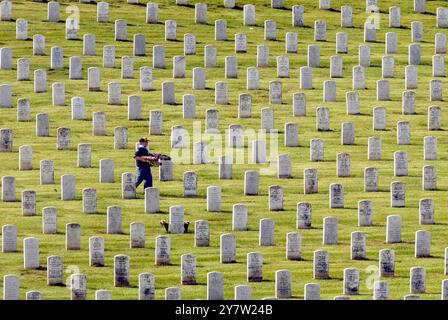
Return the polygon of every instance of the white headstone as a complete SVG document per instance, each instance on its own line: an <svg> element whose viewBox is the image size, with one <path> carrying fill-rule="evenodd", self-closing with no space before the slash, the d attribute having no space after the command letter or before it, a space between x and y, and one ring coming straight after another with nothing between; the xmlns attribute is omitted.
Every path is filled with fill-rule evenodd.
<svg viewBox="0 0 448 320"><path fill-rule="evenodd" d="M415 257L418 258L426 258L431 256L431 234L429 231L423 230L419 230L415 232Z"/></svg>
<svg viewBox="0 0 448 320"><path fill-rule="evenodd" d="M163 82L162 83L162 102L163 104L174 105L175 103L175 83L173 82L169 82L165 81Z"/></svg>
<svg viewBox="0 0 448 320"><path fill-rule="evenodd" d="M333 78L342 78L343 76L343 64L342 57L337 55L330 57L330 77Z"/></svg>
<svg viewBox="0 0 448 320"><path fill-rule="evenodd" d="M75 273L70 276L70 283L69 287L71 291L71 300L86 300L87 298L87 279L85 274L77 273Z"/></svg>
<svg viewBox="0 0 448 320"><path fill-rule="evenodd" d="M347 295L358 295L359 293L359 270L355 268L348 268L344 269L344 294ZM349 298L345 296L337 298L336 296L334 300L349 300Z"/></svg>
<svg viewBox="0 0 448 320"><path fill-rule="evenodd" d="M408 153L405 151L398 151L394 152L394 175L397 176L407 176L408 174Z"/></svg>
<svg viewBox="0 0 448 320"><path fill-rule="evenodd" d="M293 6L292 7L292 26L295 27L303 27L304 25L304 16L303 18L304 10L304 6L302 5L295 5Z"/></svg>
<svg viewBox="0 0 448 320"><path fill-rule="evenodd" d="M83 55L95 56L96 54L96 36L92 34L84 34L83 37Z"/></svg>
<svg viewBox="0 0 448 320"><path fill-rule="evenodd" d="M23 253L24 269L39 269L40 265L39 260L39 240L36 238L32 237L28 237L23 239Z"/></svg>
<svg viewBox="0 0 448 320"><path fill-rule="evenodd" d="M20 298L20 278L14 275L5 275L3 278L3 300L19 300Z"/></svg>
<svg viewBox="0 0 448 320"><path fill-rule="evenodd" d="M116 49L115 51L115 46L111 45L107 45L103 47L103 67L106 68L114 68L115 66L115 55Z"/></svg>
<svg viewBox="0 0 448 320"><path fill-rule="evenodd" d="M445 33L436 33L435 38L435 54L445 54L447 51L447 37Z"/></svg>
<svg viewBox="0 0 448 320"><path fill-rule="evenodd" d="M143 223L137 222L132 222L130 225L130 248L145 248L145 237L146 235L145 230L145 226Z"/></svg>
<svg viewBox="0 0 448 320"><path fill-rule="evenodd" d="M195 247L208 247L210 242L210 225L208 221L204 220L199 220L195 221Z"/></svg>
<svg viewBox="0 0 448 320"><path fill-rule="evenodd" d="M407 121L400 121L398 122L397 123L397 144L400 145L409 145L410 143L410 131L411 133L410 127L410 123Z"/></svg>
<svg viewBox="0 0 448 320"><path fill-rule="evenodd" d="M395 271L395 254L394 250L387 249L383 249L379 251L379 276L382 277L394 277Z"/></svg>
<svg viewBox="0 0 448 320"><path fill-rule="evenodd" d="M304 179L304 194L307 194L318 193L318 182L317 169L311 168L306 168L308 169L304 169L304 175L303 173Z"/></svg>
<svg viewBox="0 0 448 320"><path fill-rule="evenodd" d="M414 12L417 13L425 13L426 11L426 0L414 0Z"/></svg>
<svg viewBox="0 0 448 320"><path fill-rule="evenodd" d="M425 293L426 289L426 269L422 267L412 267L410 270L410 292L413 293Z"/></svg>
<svg viewBox="0 0 448 320"><path fill-rule="evenodd" d="M66 250L80 250L81 248L81 229L79 224L75 223L70 223L66 224Z"/></svg>
<svg viewBox="0 0 448 320"><path fill-rule="evenodd" d="M27 40L28 38L28 21L25 19L24 19L21 18L16 20L16 39L19 40Z"/></svg>
<svg viewBox="0 0 448 320"><path fill-rule="evenodd" d="M326 245L337 245L338 243L338 218L336 217L325 217L323 221L323 244Z"/></svg>
<svg viewBox="0 0 448 320"><path fill-rule="evenodd" d="M317 107L316 110L316 129L319 131L329 131L330 129L330 111L328 107Z"/></svg>
<svg viewBox="0 0 448 320"><path fill-rule="evenodd" d="M418 85L418 66L416 65L409 65L405 67L405 89L409 90L410 89L417 89Z"/></svg>
<svg viewBox="0 0 448 320"><path fill-rule="evenodd" d="M109 20L109 4L106 2L102 1L97 3L97 22L100 23L107 23Z"/></svg>
<svg viewBox="0 0 448 320"><path fill-rule="evenodd" d="M115 256L114 257L114 287L129 287L130 285L130 257L126 255L120 254Z"/></svg>
<svg viewBox="0 0 448 320"><path fill-rule="evenodd" d="M244 194L247 195L258 195L259 189L259 173L258 171L248 170L250 171L245 171L244 180Z"/></svg>
<svg viewBox="0 0 448 320"><path fill-rule="evenodd" d="M391 189L390 193L391 199L391 207L405 207L405 186L402 182L396 181L391 183Z"/></svg>
<svg viewBox="0 0 448 320"><path fill-rule="evenodd" d="M336 81L332 80L327 80L323 82L323 101L326 102L335 102L336 100L336 95L337 91L336 86Z"/></svg>
<svg viewBox="0 0 448 320"><path fill-rule="evenodd" d="M156 110L151 110L150 113L149 125L150 129L149 131L150 135L160 135L162 134L163 124L163 115L162 111Z"/></svg>
<svg viewBox="0 0 448 320"><path fill-rule="evenodd" d="M401 216L397 215L388 215L387 218L386 243L400 243L402 240L401 234L402 230L402 221Z"/></svg>
<svg viewBox="0 0 448 320"><path fill-rule="evenodd" d="M437 10L437 21L436 26L439 28L448 28L448 8L446 7L438 7Z"/></svg>
<svg viewBox="0 0 448 320"><path fill-rule="evenodd" d="M216 46L212 45L205 45L204 48L204 67L208 68L212 67L216 67L217 65L216 59L217 55L217 50Z"/></svg>
<svg viewBox="0 0 448 320"><path fill-rule="evenodd" d="M375 107L373 110L373 129L376 130L386 130L387 124L386 111L387 113L386 108L382 107Z"/></svg>
<svg viewBox="0 0 448 320"><path fill-rule="evenodd" d="M338 153L337 156L336 162L337 172L337 176L340 177L349 177L351 172L350 159L350 154L346 153Z"/></svg>
<svg viewBox="0 0 448 320"><path fill-rule="evenodd" d="M97 236L99 237L90 237L89 240L89 266L94 267L103 267L105 263L104 260L105 260L104 253L104 239L105 238Z"/></svg>
<svg viewBox="0 0 448 320"><path fill-rule="evenodd" d="M389 282L383 281L375 281L374 284L374 291L373 300L389 300Z"/></svg>
<svg viewBox="0 0 448 320"><path fill-rule="evenodd" d="M195 6L195 23L198 24L207 24L207 4L205 3L196 3Z"/></svg>
<svg viewBox="0 0 448 320"><path fill-rule="evenodd" d="M38 69L34 71L34 92L37 93L43 93L47 92L47 77L46 70L42 69Z"/></svg>
<svg viewBox="0 0 448 320"><path fill-rule="evenodd" d="M143 91L151 91L153 90L152 73L152 69L148 67L144 66L139 69L140 71L140 90Z"/></svg>
<svg viewBox="0 0 448 320"><path fill-rule="evenodd" d="M80 57L73 56L69 58L69 79L72 80L79 80L83 79L82 71L83 67L82 65L82 61Z"/></svg>
<svg viewBox="0 0 448 320"><path fill-rule="evenodd" d="M2 253L12 252L16 252L17 250L17 227L14 225L7 224L2 226Z"/></svg>
<svg viewBox="0 0 448 320"><path fill-rule="evenodd" d="M22 191L22 212L23 216L35 216L36 214L36 192L33 190L26 190Z"/></svg>
<svg viewBox="0 0 448 320"><path fill-rule="evenodd" d="M155 298L155 278L153 274L149 273L140 273L138 278L139 280L139 286L138 284L139 290L139 300L154 300Z"/></svg>
<svg viewBox="0 0 448 320"><path fill-rule="evenodd" d="M130 79L134 78L134 61L133 57L127 56L123 56L121 59L121 78L124 79Z"/></svg>
<svg viewBox="0 0 448 320"><path fill-rule="evenodd" d="M122 19L118 19L120 20L115 20L115 41L126 41L127 39L127 21Z"/></svg>
<svg viewBox="0 0 448 320"><path fill-rule="evenodd" d="M17 59L17 80L20 81L29 81L30 79L30 67L29 60L24 58L19 58L21 59Z"/></svg>
<svg viewBox="0 0 448 320"><path fill-rule="evenodd" d="M368 140L368 160L381 160L382 158L382 142L381 137L376 136L374 137L369 137Z"/></svg>
<svg viewBox="0 0 448 320"><path fill-rule="evenodd" d="M12 69L12 57L13 55L12 50L11 48L3 47L4 48L0 48L0 70L8 70Z"/></svg>
<svg viewBox="0 0 448 320"><path fill-rule="evenodd" d="M358 201L358 226L372 226L373 224L373 216L372 201L368 200L362 200ZM370 168L365 168L368 169Z"/></svg>
<svg viewBox="0 0 448 320"><path fill-rule="evenodd" d="M278 299L287 298L291 298L292 294L292 275L291 271L287 270L277 270L275 273L275 297Z"/></svg>
<svg viewBox="0 0 448 320"><path fill-rule="evenodd" d="M74 200L76 195L75 179L75 175L65 174L61 176L61 186L60 184L61 192L61 200L66 201L70 200Z"/></svg>
<svg viewBox="0 0 448 320"><path fill-rule="evenodd" d="M54 184L54 161L52 160L41 160L40 163L40 183L41 185L46 184Z"/></svg>
<svg viewBox="0 0 448 320"><path fill-rule="evenodd" d="M247 26L252 26L256 24L255 5L251 4L245 4L243 7L244 21L244 25Z"/></svg>
<svg viewBox="0 0 448 320"><path fill-rule="evenodd" d="M317 250L313 252L313 278L316 279L328 279L329 277L329 255L327 251L323 250Z"/></svg>
<svg viewBox="0 0 448 320"><path fill-rule="evenodd" d="M155 253L155 264L159 266L164 265L169 265L170 263L171 251L171 244L170 237L168 236L157 236L156 238Z"/></svg>
<svg viewBox="0 0 448 320"><path fill-rule="evenodd" d="M259 245L262 246L274 246L275 244L275 221L272 219L262 218L264 219L260 219L259 226L260 231L259 232Z"/></svg>
<svg viewBox="0 0 448 320"><path fill-rule="evenodd" d="M30 100L25 98L21 98L17 100L17 121L30 121Z"/></svg>
<svg viewBox="0 0 448 320"><path fill-rule="evenodd" d="M352 12L353 11L351 6L349 6L345 5L341 7L341 27L348 28L349 28L353 27L353 23Z"/></svg>
<svg viewBox="0 0 448 320"><path fill-rule="evenodd" d="M220 237L220 262L223 263L235 263L236 261L236 239L235 235L231 234L222 234Z"/></svg>
<svg viewBox="0 0 448 320"><path fill-rule="evenodd" d="M181 257L181 284L184 285L193 285L197 284L197 280L196 261L197 260L195 255L191 254L183 254Z"/></svg>
<svg viewBox="0 0 448 320"><path fill-rule="evenodd" d="M330 208L344 208L344 189L342 184L336 183L331 183L329 189L330 187L329 198Z"/></svg>
<svg viewBox="0 0 448 320"><path fill-rule="evenodd" d="M221 272L208 272L207 275L207 300L223 300L224 298L224 274Z"/></svg>
<svg viewBox="0 0 448 320"><path fill-rule="evenodd" d="M59 22L60 16L60 3L57 1L51 1L48 3L47 12L47 20L49 20L51 22Z"/></svg>
<svg viewBox="0 0 448 320"><path fill-rule="evenodd" d="M208 186L207 189L207 211L212 212L220 212L221 210L221 187L217 186Z"/></svg>
<svg viewBox="0 0 448 320"><path fill-rule="evenodd" d="M320 67L320 46L318 45L308 45L307 50L307 66L312 68L315 67Z"/></svg>
<svg viewBox="0 0 448 320"><path fill-rule="evenodd" d="M136 178L134 174L129 172L126 172L122 174L122 199L135 199L136 197Z"/></svg>
<svg viewBox="0 0 448 320"><path fill-rule="evenodd" d="M262 253L254 252L249 252L247 255L247 281L250 282L262 282L263 280L263 258Z"/></svg>
<svg viewBox="0 0 448 320"><path fill-rule="evenodd" d="M252 105L252 97L250 94L242 93L239 95L238 114L238 118L249 118L251 117Z"/></svg>
<svg viewBox="0 0 448 320"><path fill-rule="evenodd" d="M354 66L352 76L353 74L353 80L352 89L355 90L361 90L366 89L365 82L366 81L365 76L365 70L363 66Z"/></svg>
<svg viewBox="0 0 448 320"><path fill-rule="evenodd" d="M428 130L440 130L441 126L441 108L437 106L431 106L429 107L428 108Z"/></svg>
<svg viewBox="0 0 448 320"><path fill-rule="evenodd" d="M58 285L62 285L63 283L63 261L61 256L53 256L55 255L47 257L47 285L51 286Z"/></svg>
<svg viewBox="0 0 448 320"><path fill-rule="evenodd" d="M356 231L351 233L351 250L350 248L351 254L351 260L362 260L366 259L366 237L364 232L358 231Z"/></svg>
<svg viewBox="0 0 448 320"><path fill-rule="evenodd" d="M312 223L311 219L312 213L312 207L311 203L305 202L299 202L298 204L297 202L296 223L296 228L301 229L307 229L311 228Z"/></svg>
<svg viewBox="0 0 448 320"><path fill-rule="evenodd" d="M184 34L184 55L195 55L196 53L196 39L195 35L188 33L186 34Z"/></svg>
<svg viewBox="0 0 448 320"><path fill-rule="evenodd" d="M42 229L43 229L42 233L45 234L56 234L57 232L57 208L48 206L49 207L44 207L42 210Z"/></svg>
<svg viewBox="0 0 448 320"><path fill-rule="evenodd" d="M71 136L71 132L70 128L57 128L57 149L60 150L66 150L70 149Z"/></svg>

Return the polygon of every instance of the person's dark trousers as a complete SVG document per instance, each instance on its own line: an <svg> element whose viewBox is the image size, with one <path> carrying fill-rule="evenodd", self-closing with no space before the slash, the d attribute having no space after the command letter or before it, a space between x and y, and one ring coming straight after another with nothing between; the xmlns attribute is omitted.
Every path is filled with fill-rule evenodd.
<svg viewBox="0 0 448 320"><path fill-rule="evenodd" d="M144 181L145 181L144 186L145 189L152 186L153 185L152 178L151 170L149 166L144 166L146 167L137 167L137 171L138 177L136 183L136 188Z"/></svg>

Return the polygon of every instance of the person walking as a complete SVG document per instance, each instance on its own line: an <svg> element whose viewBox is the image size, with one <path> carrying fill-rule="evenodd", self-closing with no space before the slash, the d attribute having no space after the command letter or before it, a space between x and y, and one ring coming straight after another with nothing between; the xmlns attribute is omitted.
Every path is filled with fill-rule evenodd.
<svg viewBox="0 0 448 320"><path fill-rule="evenodd" d="M153 186L152 175L150 165L150 161L158 160L156 158L150 155L148 148L149 140L145 137L139 138L139 145L137 150L135 153L134 157L136 161L137 173L138 178L136 182L136 189L145 180L144 187L145 189Z"/></svg>

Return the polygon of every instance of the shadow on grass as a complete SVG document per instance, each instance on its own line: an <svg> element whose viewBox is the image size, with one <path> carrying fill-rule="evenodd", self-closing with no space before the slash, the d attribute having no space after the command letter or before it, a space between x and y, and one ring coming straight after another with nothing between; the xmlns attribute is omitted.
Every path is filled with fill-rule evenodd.
<svg viewBox="0 0 448 320"><path fill-rule="evenodd" d="M96 7L97 3L96 1L90 1L92 2L84 3L80 3L82 4L91 5L95 5Z"/></svg>
<svg viewBox="0 0 448 320"><path fill-rule="evenodd" d="M344 279L341 277L334 277L330 276L326 279L316 279L319 280L336 280L341 281Z"/></svg>
<svg viewBox="0 0 448 320"><path fill-rule="evenodd" d="M59 284L54 284L49 287L66 287L66 284L62 283L57 283Z"/></svg>
<svg viewBox="0 0 448 320"><path fill-rule="evenodd" d="M190 4L186 3L188 4L178 4L176 5L182 7L193 8L194 10L195 6L196 5Z"/></svg>
<svg viewBox="0 0 448 320"><path fill-rule="evenodd" d="M352 259L350 260L357 261L378 261L378 259L374 258L368 258L367 257L363 258Z"/></svg>
<svg viewBox="0 0 448 320"><path fill-rule="evenodd" d="M313 259L308 259L302 258L298 260L290 260L288 261L293 261L302 262L303 261L304 262L313 261Z"/></svg>

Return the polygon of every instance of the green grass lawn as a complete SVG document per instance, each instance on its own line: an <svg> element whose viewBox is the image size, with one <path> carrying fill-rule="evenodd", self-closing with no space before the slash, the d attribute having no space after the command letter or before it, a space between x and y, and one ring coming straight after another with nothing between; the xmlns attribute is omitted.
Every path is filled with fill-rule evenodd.
<svg viewBox="0 0 448 320"><path fill-rule="evenodd" d="M145 6L128 5L125 1L110 0L109 23L96 23L96 5L62 1L61 21L69 15L65 10L70 3L80 8L80 40L85 33L96 34L96 57L82 55L82 41L65 41L65 23L47 23L47 4L14 0L13 19L26 18L29 23L29 35L45 34L47 56L32 56L32 41L15 40L15 21L0 21L0 46L13 48L14 70L0 70L0 83L12 84L14 109L0 109L0 127L13 129L14 148L12 153L0 153L0 176L15 175L18 202L0 203L0 225L13 224L18 228L19 252L0 254L0 275L13 274L20 276L21 299L28 290L40 290L45 299L68 299L70 295L66 287L50 287L46 285L46 258L51 255L62 255L67 278L73 271L87 274L88 299L93 299L95 289L111 289L113 299L138 299L138 273L150 272L155 275L156 299L164 299L164 289L171 286L182 287L182 299L206 299L206 272L224 271L225 299L233 299L235 285L246 284L246 254L254 251L263 253L263 283L250 283L255 299L275 296L275 270L287 269L292 272L293 298L302 299L304 284L311 282L320 282L322 299L330 299L343 293L343 268L356 267L360 272L360 295L351 299L372 299L372 288L366 284L376 275L369 266L378 266L378 251L385 248L395 249L396 258L396 276L390 279L390 297L397 300L409 293L410 267L421 266L427 269L427 289L421 299L440 299L441 283L444 278L444 252L447 242L448 138L444 131L427 131L427 108L434 104L442 108L442 129L448 129L447 102L429 102L429 82L432 78L432 60L435 34L445 30L436 28L436 8L445 5L445 1L427 1L427 14L413 14L412 1L380 1L381 20L376 43L371 43L371 67L366 69L366 90L360 90L361 115L346 115L345 92L352 90L352 67L358 64L358 46L363 43L363 24L368 15L365 11L365 1L332 0L332 11L318 10L318 0L304 0L299 3L305 6L305 28L291 27L291 8L296 2L285 0L285 10L271 9L268 1L255 0L257 26L243 26L242 2L234 9L225 9L222 1L208 0L208 25L194 24L194 6L176 6L175 1L159 0L159 24L145 24ZM293 179L277 179L276 175L260 176L260 195L243 196L244 171L268 165L235 164L233 180L218 180L218 163L203 165L175 165L173 182L158 182L158 169L152 169L155 185L160 191L161 214L145 214L141 186L136 200L121 200L121 173L134 171L133 146L139 137L148 134L149 110L163 110L163 136L150 136L152 151L170 153L170 127L181 124L191 132L193 120L182 118L182 94L195 93L197 106L196 114L204 129L206 109L219 109L220 128L223 132L231 124L240 124L245 128L260 129L261 108L270 106L275 110L275 125L279 132L279 153L289 153L292 158ZM292 94L299 91L299 68L307 64L307 45L314 43L313 28L316 19L325 19L327 23L327 42L321 42L321 67L313 70L314 90L304 90L307 98L307 117L292 117ZM404 69L407 64L412 20L424 23L424 42L420 43L422 51L415 115L401 115L401 96L404 86ZM171 235L172 266L154 266L155 237L165 233L158 221L168 218L169 206L182 205L185 209L185 219L192 222L189 234ZM249 232L235 232L237 243L237 264L219 263L219 236L232 230L232 205L241 202L249 206ZM260 90L252 91L252 118L238 119L238 95L246 92L246 67L256 66L256 46L266 43L270 49L270 66L260 69ZM121 56L132 55L132 42L114 42L114 23L115 19L127 19L129 40L138 32L146 35L147 57L135 57L135 78L122 80L120 74ZM298 32L298 54L289 54L291 71L290 79L283 79L283 105L269 105L269 81L276 79L276 56L285 54L285 34L289 31ZM385 53L385 33L391 31L398 33L399 47L395 59L395 78L390 79L391 101L376 101L376 81L381 79L381 58ZM348 32L349 52L343 55L343 78L337 79L337 102L323 102L322 82L329 79L330 56L335 55L336 32ZM31 70L47 68L48 92L35 95L32 81L16 82L15 60L22 57L29 58ZM154 92L140 92L138 67L152 65L152 47L155 43L166 46L166 69L153 69ZM204 47L207 43L217 45L219 67L206 70L208 90L192 90L192 68L204 65ZM195 34L197 41L196 55L186 57L186 79L172 79L172 56L183 54L183 36L186 32ZM238 53L238 79L224 80L224 56L234 55L234 33L247 33L248 53ZM113 288L113 257L118 254L130 255L131 288ZM23 270L22 240L28 236L39 237L41 270ZM180 285L180 258L185 252L197 255L198 286ZM106 267L88 267L88 238L92 236L104 236ZM330 280L312 279L313 250L328 249L330 256ZM358 230L366 232L368 261L350 261L350 232ZM115 204L123 208L123 235L106 235L106 207ZM302 234L303 261L287 261L285 255L286 234L297 230ZM403 220L403 243L386 244L386 216L400 214ZM200 219L208 220L211 225L211 247L194 248L193 222ZM431 258L418 259L414 257L414 233L421 229L431 231ZM322 246L323 217L336 216L339 220L339 245ZM46 206L58 207L58 235L42 235L41 209ZM129 224L135 220L146 224L146 249L129 249ZM72 222L80 223L82 231L81 251L65 251L65 225ZM275 247L258 246L260 218L275 218ZM357 227L357 202L363 199L373 200L374 227ZM430 196L435 202L435 225L419 225L418 199ZM312 229L296 230L296 204L303 201L312 202ZM28 188L37 191L37 216L24 217L21 212L20 193ZM60 201L60 176L68 173L76 175L76 201ZM390 208L390 182L397 180L406 183L406 208ZM206 212L206 188L211 185L222 186L222 213ZM97 188L99 214L82 213L81 190L87 187ZM329 209L328 198L329 184L341 182L345 190L345 209ZM438 172L437 191L422 191L421 176L422 166L434 163ZM277 184L284 188L284 211L270 212L268 208L268 187ZM304 168L318 168L319 194L303 195L303 172ZM198 197L194 199L183 198L183 172L192 170L198 173ZM408 151L409 177L393 177L393 153L397 150ZM55 185L39 185L39 162L42 158L55 161ZM115 162L115 184L99 184L99 159L112 158ZM379 193L363 193L364 167L375 166L379 171ZM284 148L283 131L285 122L299 123L299 148ZM141 95L143 121L127 121L127 95ZM129 150L113 150L113 127L121 125L129 128ZM67 107L53 107L51 101L51 82L65 81ZM18 172L19 158L18 150L20 145L32 145L34 170ZM331 115L331 132L317 132L315 108L328 105ZM86 101L86 121L71 121L70 98L81 95ZM423 140L425 136L437 136L439 161L423 161ZM78 143L90 143L92 147L92 168L78 168L76 164ZM107 119L107 136L92 137L92 113L96 111L105 111ZM336 177L336 153L351 153L351 177L341 178ZM380 135L383 148L381 161L367 161L367 138ZM309 140L313 138L323 138L325 145L325 162L310 162ZM161 82L175 81L177 106L161 105ZM229 106L214 105L214 83L221 80L227 81L229 88ZM107 106L107 82L121 82L123 106ZM50 137L35 137L35 115L41 112L50 114ZM411 126L411 145L396 145L396 123L401 120L409 121ZM82 56L84 81L68 79L68 60L70 56ZM372 131L373 109L377 106L387 107L387 131ZM71 150L56 150L56 131L57 127L70 127L72 136ZM87 87L87 69L92 66L101 67L101 92L88 92ZM64 46L64 70L50 71L50 48L55 45ZM341 122L355 123L356 145L341 146ZM102 49L104 45L116 45L116 69L102 69ZM17 122L17 98L29 98L31 102L31 122ZM343 4L353 6L354 28L340 28L340 8ZM401 6L402 28L388 29L388 8L394 5ZM277 41L264 41L262 24L268 19L277 21ZM227 20L227 41L214 41L214 22L217 18ZM164 41L164 20L177 20L177 41Z"/></svg>

